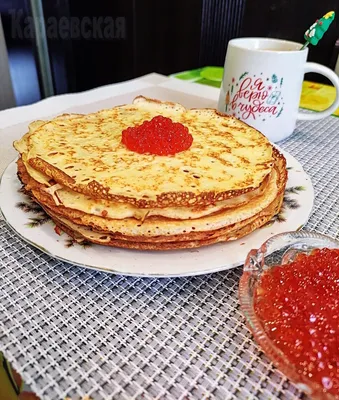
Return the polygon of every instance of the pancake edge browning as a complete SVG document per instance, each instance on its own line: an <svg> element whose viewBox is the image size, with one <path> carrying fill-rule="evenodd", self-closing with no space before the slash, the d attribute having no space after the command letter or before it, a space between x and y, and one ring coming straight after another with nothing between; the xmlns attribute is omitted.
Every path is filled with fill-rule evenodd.
<svg viewBox="0 0 339 400"><path fill-rule="evenodd" d="M92 239L90 240L76 232L56 218L54 219L54 223L64 232L78 242L89 242L100 245L127 249L149 251L166 251L199 248L223 242L234 241L240 239L263 226L270 221L273 216L278 213L281 207L283 199L283 192L275 199L273 203L269 206L270 210L267 210L267 214L260 215L252 222L233 232L220 234L219 236L196 240L192 240L168 242L158 242L154 243L150 242L135 242L127 240L115 239L111 238L109 242L102 242Z"/></svg>
<svg viewBox="0 0 339 400"><path fill-rule="evenodd" d="M115 219L134 218L142 221L157 218L165 218L169 220L193 220L201 218L205 216L210 216L226 210L242 206L254 200L262 195L269 185L272 173L266 177L261 186L257 189L242 195L228 199L222 202L207 206L186 207L184 211L188 212L189 217L175 216L175 211L180 211L185 207L177 207L172 209L172 212L166 214L166 210L171 210L171 208L139 209L129 203L129 207L135 208L135 215L130 215L126 217L109 217L110 212L104 211L115 205L124 204L122 203L113 203L110 205L101 205L102 209L101 213L90 213L79 207L73 207L68 205L63 202L61 193L58 189L53 196L49 192L54 186L48 186L37 181L29 174L22 159L18 159L17 163L18 171L21 176L21 180L25 183L27 189L31 190L33 194L39 202L52 209L57 206L61 210L67 209L68 214L72 212L78 215L83 215L87 213L94 216L104 217L108 219ZM138 211L145 213L144 217L138 217ZM97 201L99 202L108 201L100 199L92 199L93 202ZM76 191L74 194L78 194Z"/></svg>
<svg viewBox="0 0 339 400"><path fill-rule="evenodd" d="M201 191L187 191L185 186L175 186L181 191L160 191L159 186L155 196L147 197L148 192L134 197L122 192L118 193L110 192L110 188L100 185L100 176L88 175L92 180L85 184L64 172L62 163L49 163L37 152L32 151L31 158L28 157L31 137L35 133L34 129L52 121L35 121L21 142L17 141L12 144L21 156L17 162L17 175L23 186L22 190L50 216L55 225L78 242L90 242L96 244L126 249L160 251L198 248L222 242L238 240L270 222L281 209L287 181L286 158L260 132L243 122L238 126L233 122L222 120L222 124L231 125L233 129L238 129L241 135L251 129L247 138L234 143L243 143L248 153L256 144L264 156L253 157L253 152L245 156L243 161L254 165L252 178L246 181L247 187L229 185L224 181L223 185L214 185L207 192L208 186L201 186ZM113 215L109 218L106 211L99 215L91 214L93 206L83 211L72 207L72 201L69 202L70 207L64 206L58 201L57 186L91 197L96 208L99 200L129 204L139 209L147 209L146 217L141 220L134 216L120 218L125 221L120 225ZM229 207L230 213L226 207L201 217L191 218L181 218L149 214L153 210L171 208L204 209L223 201L237 202L236 198L243 195L250 197L242 209L240 204ZM163 105L178 110L189 110L179 104L139 96L134 99L133 104L144 101ZM215 115L230 120L239 120L211 108L192 110L210 110L204 114L211 118ZM53 119L74 119L86 117L87 114L63 114ZM222 146L218 148L219 155L227 148L222 141ZM211 174L212 184L218 174ZM110 181L102 179L102 183L110 185ZM261 170L260 178L253 178ZM238 172L245 170L240 164ZM120 210L116 206L115 215ZM209 121L207 130L211 130ZM198 134L206 131L198 130ZM80 167L82 162L80 157L79 162ZM199 221L194 227L194 221ZM219 191L220 186L225 190ZM220 129L220 136L224 131ZM56 129L55 134L59 137Z"/></svg>
<svg viewBox="0 0 339 400"><path fill-rule="evenodd" d="M180 233L174 233L166 235L162 234L138 235L130 235L116 231L102 229L101 227L93 222L89 224L84 224L82 216L70 218L70 217L57 207L51 208L44 206L45 211L50 215L62 218L81 227L88 228L103 235L108 235L114 239L120 240L140 242L172 242L176 241L199 240L206 237L212 238L213 237L218 236L223 233L227 233L243 226L251 222L260 215L271 214L272 212L270 206L281 193L281 189L280 186L274 199L264 208L257 213L237 222L233 222L218 228L213 229L197 230ZM161 219L156 222L166 224L166 219ZM277 174L277 184L280 174L280 170ZM135 225L140 224L140 221L135 221ZM190 226L195 221L189 221ZM216 216L223 213L221 212L216 214ZM204 216L200 219L203 220Z"/></svg>
<svg viewBox="0 0 339 400"><path fill-rule="evenodd" d="M94 179L86 184L77 183L75 179L68 175L57 166L51 164L38 156L26 159L29 166L46 176L48 180L52 180L76 192L84 194L94 199L101 199L123 203L128 203L140 208L192 207L205 206L229 199L258 189L272 170L273 162L273 152L270 160L263 163L263 168L267 168L268 171L259 184L240 189L222 191L203 191L199 193L192 191L169 191L158 194L155 199L131 197L121 194L114 194L110 193L110 188L102 185ZM134 99L133 104L145 101L152 103L163 104L165 107L182 110L187 110L179 104L169 102L165 102L140 96L139 96ZM243 127L252 131L262 138L263 142L262 146L273 147L264 135L244 122L241 123ZM214 109L209 108L201 109L192 108L191 110L195 110L208 111L218 116L230 120L236 120L236 118L229 116ZM65 114L56 118L68 118L72 119L72 114ZM34 133L29 133L28 142ZM75 115L75 120L80 115Z"/></svg>
<svg viewBox="0 0 339 400"><path fill-rule="evenodd" d="M131 248L143 250L167 250L185 248L193 248L230 240L235 240L244 236L268 222L280 209L282 202L287 179L286 161L283 155L276 150L277 177L278 193L274 200L264 209L257 214L245 220L211 231L207 231L191 232L187 234L183 234L166 236L152 236L147 238L144 236L127 236L120 233L113 234L106 231L94 230L93 228L79 224L77 219L68 222L72 225L78 226L80 228L92 229L96 234L101 234L110 240L106 242L90 239L84 235L82 240L86 240L98 244L116 247ZM74 232L71 227L66 226L67 222L64 215L59 214L57 208L50 209L37 201L33 195L33 200L40 204L51 217L58 226L73 237L81 237L81 234ZM20 179L24 181L20 175L18 171ZM61 219L66 221L62 223Z"/></svg>
<svg viewBox="0 0 339 400"><path fill-rule="evenodd" d="M230 199L243 194L246 194L259 188L264 182L267 174L259 186L217 193L216 191L202 192L197 195L190 191L184 192L167 192L157 196L156 200L144 199L138 199L121 195L114 195L109 193L109 188L100 185L97 181L93 180L86 185L75 184L75 180L56 167L37 157L28 160L29 165L58 183L65 186L74 191L88 196L94 199L102 199L116 202L132 204L138 208L155 208L178 207L188 207L205 206Z"/></svg>

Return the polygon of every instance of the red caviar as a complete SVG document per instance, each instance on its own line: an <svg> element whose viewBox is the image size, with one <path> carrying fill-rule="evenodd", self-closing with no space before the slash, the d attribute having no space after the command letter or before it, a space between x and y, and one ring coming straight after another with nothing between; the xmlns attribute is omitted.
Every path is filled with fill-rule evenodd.
<svg viewBox="0 0 339 400"><path fill-rule="evenodd" d="M309 255L301 254L291 263L281 267L277 266L263 273L257 287L254 299L255 312L262 322L267 335L297 369L299 374L322 386L324 391L339 397L339 249L316 249Z"/></svg>
<svg viewBox="0 0 339 400"><path fill-rule="evenodd" d="M189 132L187 127L180 123L174 122L169 118L160 115L153 118L149 121L145 121L141 125L125 129L122 133L122 143L129 149L141 154L146 153L158 155L173 155L177 153L188 149L192 145L193 139L192 135Z"/></svg>

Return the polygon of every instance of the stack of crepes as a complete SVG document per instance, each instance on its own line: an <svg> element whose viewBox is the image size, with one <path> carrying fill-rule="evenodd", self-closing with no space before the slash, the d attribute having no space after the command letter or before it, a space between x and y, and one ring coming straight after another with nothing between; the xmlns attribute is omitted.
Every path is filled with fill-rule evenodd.
<svg viewBox="0 0 339 400"><path fill-rule="evenodd" d="M103 245L142 250L164 250L194 248L221 242L239 239L267 223L281 208L287 177L286 160L261 133L235 118L224 115L212 109L187 109L179 104L164 102L139 96L132 103L86 115L64 114L48 121L34 121L29 126L29 132L13 144L20 154L18 161L18 175L27 194L45 210L59 228L78 241L88 241ZM160 115L186 127L194 140L188 149L167 156L147 153L141 154L129 149L122 141L122 132L130 127L135 127Z"/></svg>

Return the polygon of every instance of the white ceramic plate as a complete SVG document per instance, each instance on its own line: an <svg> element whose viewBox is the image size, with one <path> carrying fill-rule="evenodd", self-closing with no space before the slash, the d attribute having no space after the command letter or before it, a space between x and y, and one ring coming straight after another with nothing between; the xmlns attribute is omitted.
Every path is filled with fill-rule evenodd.
<svg viewBox="0 0 339 400"><path fill-rule="evenodd" d="M6 221L20 237L35 247L57 259L77 265L118 274L138 276L157 277L166 277L196 275L215 272L232 268L243 264L248 253L253 248L257 248L271 236L282 232L300 229L307 221L312 210L314 197L314 192L310 177L306 174L298 161L287 153L283 152L287 160L287 166L289 170L289 177L282 211L272 222L241 239L232 242L216 244L198 249L167 251L142 251L113 248L92 244L88 246L83 246L75 243L69 236L64 233L60 236L55 233L53 222L25 195L20 191L21 185L16 174L16 163L12 162L5 171L2 177L0 189L0 208Z"/></svg>

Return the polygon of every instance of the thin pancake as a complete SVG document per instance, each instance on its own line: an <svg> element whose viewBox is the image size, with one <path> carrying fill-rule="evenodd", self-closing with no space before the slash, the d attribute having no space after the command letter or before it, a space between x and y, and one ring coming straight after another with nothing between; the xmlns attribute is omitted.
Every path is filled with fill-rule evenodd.
<svg viewBox="0 0 339 400"><path fill-rule="evenodd" d="M205 237L205 239L170 242L136 242L112 238L110 235L101 235L102 239L96 234L90 230L77 225L64 219L62 220L54 215L53 218L58 227L79 242L87 241L98 244L114 247L139 250L155 250L159 251L197 248L227 241L233 241L245 236L265 225L279 210L281 207L283 196L281 195L270 205L270 209L266 209L266 214L264 213L239 229L228 232L224 232L216 236Z"/></svg>
<svg viewBox="0 0 339 400"><path fill-rule="evenodd" d="M187 220L200 218L226 209L238 207L253 201L255 197L262 195L267 188L270 176L266 177L262 185L257 189L239 196L222 201L208 206L192 207L177 207L141 209L129 203L120 203L99 199L93 199L80 193L75 192L58 184L49 186L40 183L30 176L27 171L22 159L18 159L18 169L27 188L40 192L40 194L35 196L40 197L40 201L50 207L59 206L61 205L67 208L98 216L103 216L110 219L116 219L135 218L142 221L153 216L161 216L166 218Z"/></svg>
<svg viewBox="0 0 339 400"><path fill-rule="evenodd" d="M272 170L273 160L272 147L267 138L253 128L238 120L208 109L188 110L177 104L166 103L138 97L132 105L121 106L80 117L65 119L54 119L38 127L26 138L28 151L24 158L31 167L51 179L72 190L91 197L133 204L140 208L151 208L206 205L225 200L257 189ZM164 115L187 126L193 137L193 143L190 149L169 157L134 153L126 148L120 141L123 128L136 125L157 115ZM19 140L14 146L23 151Z"/></svg>
<svg viewBox="0 0 339 400"><path fill-rule="evenodd" d="M232 229L238 229L244 226L244 222L249 222L251 218L255 219L259 217L262 212L269 218L273 217L272 212L276 212L276 208L272 206L277 200L279 204L284 192L287 176L285 159L281 154L277 153L275 167L267 189L264 194L255 201L234 209L227 210L205 217L193 221L171 220L158 217L152 217L141 223L133 218L129 218L124 220L110 220L105 218L89 215L78 211L70 210L62 206L56 207L48 207L44 206L47 212L60 218L67 220L76 225L87 227L103 234L108 234L114 238L128 241L155 242L163 242L197 240L204 240L206 235L211 236L223 234L227 234ZM32 192L39 203L44 204L44 199L40 192L32 190Z"/></svg>

